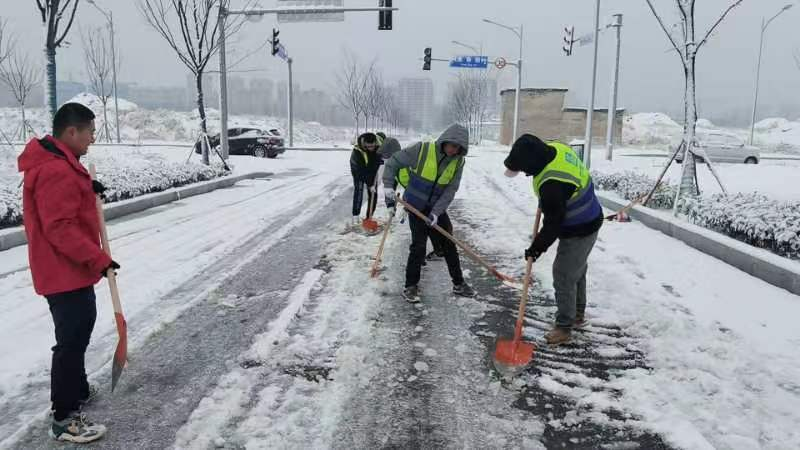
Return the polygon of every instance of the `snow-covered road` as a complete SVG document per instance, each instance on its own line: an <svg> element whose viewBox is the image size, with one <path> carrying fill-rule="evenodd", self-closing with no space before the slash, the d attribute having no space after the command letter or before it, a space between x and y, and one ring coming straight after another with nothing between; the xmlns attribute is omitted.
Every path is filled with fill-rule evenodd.
<svg viewBox="0 0 800 450"><path fill-rule="evenodd" d="M800 334L793 318L800 316L800 298L773 287L637 223L605 225L589 263L589 327L570 345L552 350L542 345L529 369L511 383L501 382L490 365L495 336L511 334L519 292L499 284L464 258L467 277L480 293L476 300L453 298L444 262L430 262L423 275L424 304L415 307L400 300L409 235L407 225L396 224L386 246L383 273L374 281L367 272L379 238L339 233L349 214L347 153L291 152L281 161L262 161L281 175L191 199L116 222L111 227L112 245L122 265L123 299L133 339L130 365L116 394L103 396L88 412L110 426L103 448L563 448L797 448L800 394ZM46 305L31 292L23 247L2 254L0 285L9 319L0 326L2 410L0 431L16 449L52 446L42 432L52 329ZM504 271L519 276L532 224L533 207L528 180L504 178L501 163L504 154L473 150L458 198L451 209L456 232ZM525 336L540 342L554 311L550 266L552 250L535 265L536 282L526 320ZM104 286L98 286L100 316L89 355L90 369L107 389L108 359L115 340Z"/></svg>

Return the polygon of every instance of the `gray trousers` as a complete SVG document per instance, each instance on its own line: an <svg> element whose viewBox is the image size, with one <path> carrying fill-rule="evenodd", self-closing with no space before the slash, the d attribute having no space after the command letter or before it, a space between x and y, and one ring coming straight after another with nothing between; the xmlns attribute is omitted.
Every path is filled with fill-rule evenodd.
<svg viewBox="0 0 800 450"><path fill-rule="evenodd" d="M596 232L588 236L564 239L559 239L556 258L553 265L553 282L557 304L556 327L572 328L577 316L583 316L586 308L586 275L588 266L587 259L597 239L598 233Z"/></svg>

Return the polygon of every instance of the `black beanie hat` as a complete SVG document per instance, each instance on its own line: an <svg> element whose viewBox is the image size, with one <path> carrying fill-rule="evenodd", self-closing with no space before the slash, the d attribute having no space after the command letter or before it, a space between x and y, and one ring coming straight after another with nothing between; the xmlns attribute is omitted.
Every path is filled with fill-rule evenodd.
<svg viewBox="0 0 800 450"><path fill-rule="evenodd" d="M528 134L524 134L516 140L504 162L505 167L512 171L521 171L530 176L538 175L543 169L548 164L555 158L556 150L534 135Z"/></svg>

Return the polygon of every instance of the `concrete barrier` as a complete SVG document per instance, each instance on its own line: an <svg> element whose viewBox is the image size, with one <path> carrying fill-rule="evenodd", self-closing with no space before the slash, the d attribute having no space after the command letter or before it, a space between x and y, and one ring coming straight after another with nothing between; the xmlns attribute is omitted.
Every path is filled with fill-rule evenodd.
<svg viewBox="0 0 800 450"><path fill-rule="evenodd" d="M262 172L254 172L235 176L229 176L159 192L145 195L122 201L109 204L104 207L104 216L108 221L121 217L173 202L185 198L207 193L217 189L230 187L241 180L262 178L272 175L272 173ZM20 226L3 230L0 230L0 251L27 244L24 228Z"/></svg>
<svg viewBox="0 0 800 450"><path fill-rule="evenodd" d="M629 216L647 226L679 240L704 253L720 260L770 284L787 290L800 296L800 263L784 258L762 249L754 247L719 233L688 223L676 220L668 213L641 207L635 207L629 211ZM616 211L627 205L626 201L608 193L598 192L598 197L603 207Z"/></svg>

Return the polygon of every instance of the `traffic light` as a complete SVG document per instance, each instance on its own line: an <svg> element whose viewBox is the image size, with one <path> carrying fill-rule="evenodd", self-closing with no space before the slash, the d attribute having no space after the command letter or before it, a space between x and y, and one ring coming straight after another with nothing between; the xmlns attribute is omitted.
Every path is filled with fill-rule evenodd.
<svg viewBox="0 0 800 450"><path fill-rule="evenodd" d="M562 49L566 56L571 56L573 51L574 37L575 28L574 27L565 27L564 30L565 34L563 39L564 43Z"/></svg>
<svg viewBox="0 0 800 450"><path fill-rule="evenodd" d="M431 70L431 62L432 48L428 47L424 49L424 59L423 70Z"/></svg>
<svg viewBox="0 0 800 450"><path fill-rule="evenodd" d="M279 30L273 28L272 35L272 49L271 53L273 57L274 56L278 54L279 50L279 46L280 42L278 37L279 35Z"/></svg>
<svg viewBox="0 0 800 450"><path fill-rule="evenodd" d="M392 11L379 11L379 25L378 30L392 30ZM379 0L379 7L392 8L392 0Z"/></svg>

